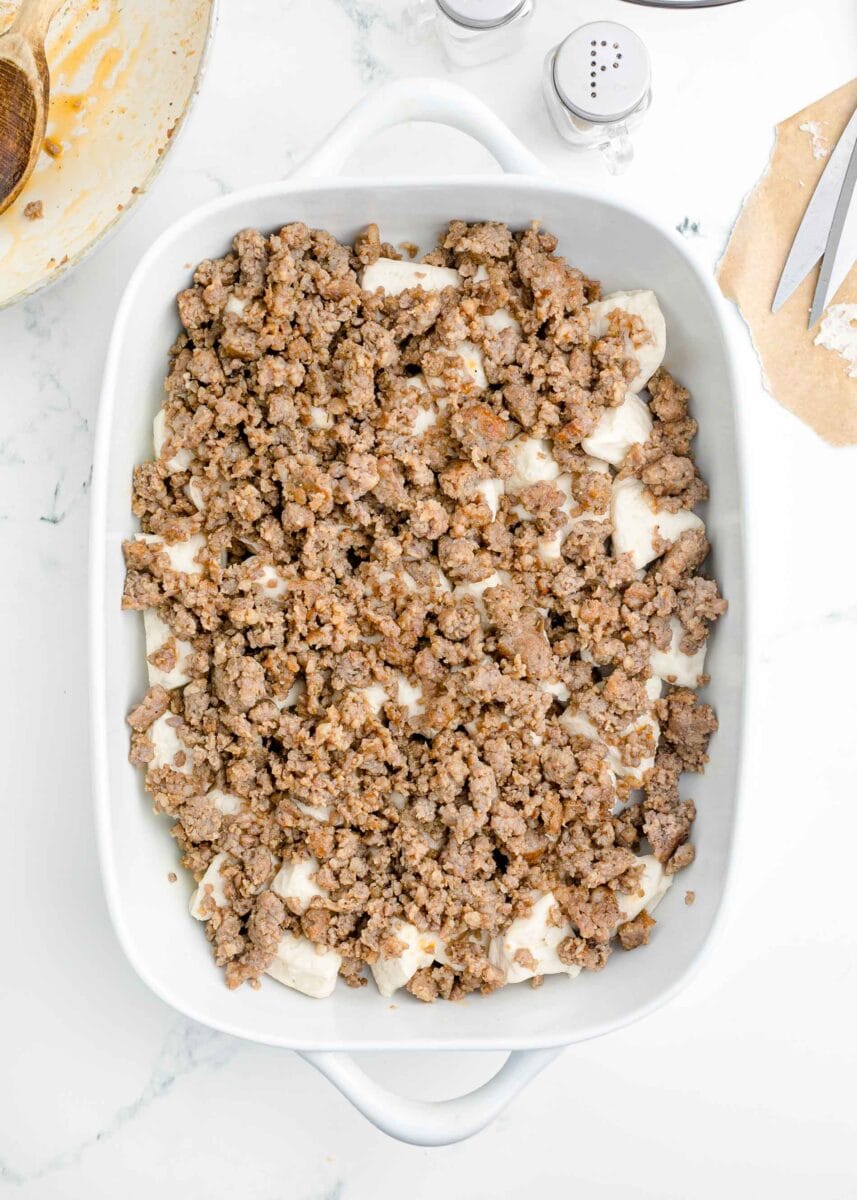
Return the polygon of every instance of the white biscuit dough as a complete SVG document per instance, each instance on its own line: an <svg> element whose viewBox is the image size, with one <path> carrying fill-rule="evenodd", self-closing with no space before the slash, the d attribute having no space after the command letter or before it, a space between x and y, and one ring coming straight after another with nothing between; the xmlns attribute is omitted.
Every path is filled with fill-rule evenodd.
<svg viewBox="0 0 857 1200"><path fill-rule="evenodd" d="M684 632L681 623L674 617L670 620L671 640L669 650L663 651L653 648L651 653L650 660L653 673L661 680L677 686L695 688L699 686L699 680L704 673L707 644L705 643L693 654L686 654L680 648Z"/></svg>
<svg viewBox="0 0 857 1200"><path fill-rule="evenodd" d="M172 436L172 432L167 425L165 412L162 407L156 415L153 422L153 438L155 457L160 460L163 448L168 439ZM177 473L188 469L194 456L192 451L187 448L179 448L170 458L164 461L169 471Z"/></svg>
<svg viewBox="0 0 857 1200"><path fill-rule="evenodd" d="M191 898L189 910L191 915L198 920L207 920L211 915L211 903L222 909L227 903L224 887L225 882L221 873L221 866L228 860L228 856L221 852L214 856L193 894Z"/></svg>
<svg viewBox="0 0 857 1200"><path fill-rule="evenodd" d="M622 914L622 923L631 920L644 910L650 913L655 909L667 892L673 881L673 877L665 874L661 863L652 855L639 856L636 864L643 864L643 871L638 889L632 894L616 892L616 899Z"/></svg>
<svg viewBox="0 0 857 1200"><path fill-rule="evenodd" d="M666 329L664 317L654 291L641 289L630 291L613 293L589 305L590 333L593 338L603 337L608 331L608 314L617 309L639 317L652 339L636 348L626 334L626 352L636 357L639 369L637 374L628 384L630 392L638 392L644 387L663 361L666 347Z"/></svg>
<svg viewBox="0 0 857 1200"><path fill-rule="evenodd" d="M148 769L167 766L183 774L189 775L193 773L193 753L180 740L175 723L178 719L168 710L153 722L147 731L147 735L152 742L154 753ZM184 753L184 761L180 766L173 760L180 751Z"/></svg>
<svg viewBox="0 0 857 1200"><path fill-rule="evenodd" d="M397 260L381 257L374 263L364 269L361 280L361 285L364 290L372 292L380 288L390 295L396 295L407 289L420 288L427 292L440 291L447 287L460 288L462 281L460 274L454 269L429 265L405 260Z"/></svg>
<svg viewBox="0 0 857 1200"><path fill-rule="evenodd" d="M149 656L153 655L174 637L169 627L158 615L154 609L146 609L143 613L148 675L150 686L159 685L168 690L186 685L191 677L186 669L193 652L193 648L190 642L175 637L176 665L167 672L148 661Z"/></svg>
<svg viewBox="0 0 857 1200"><path fill-rule="evenodd" d="M206 553L207 545L204 535L195 534L184 540L170 544L158 535L142 533L136 535L135 540L143 541L149 544L158 545L167 555L171 569L188 575L201 574L204 568L198 557Z"/></svg>
<svg viewBox="0 0 857 1200"><path fill-rule="evenodd" d="M503 971L509 984L518 983L539 975L565 973L573 978L580 973L580 966L563 963L557 953L560 943L574 932L572 926L564 922L556 926L548 918L556 904L555 897L549 891L537 900L528 916L517 918L503 933L492 938L489 947L489 961ZM528 956L531 956L535 965L525 965ZM518 961L518 952L524 952L520 956L525 962Z"/></svg>
<svg viewBox="0 0 857 1200"><path fill-rule="evenodd" d="M283 936L278 946L275 959L266 970L267 974L284 985L313 998L326 998L334 991L342 958L334 949L319 946L306 938L287 932Z"/></svg>
<svg viewBox="0 0 857 1200"><path fill-rule="evenodd" d="M632 445L645 443L652 431L653 421L648 405L639 395L629 392L622 403L617 407L605 409L590 436L581 440L581 447L588 455L614 466L621 464Z"/></svg>
<svg viewBox="0 0 857 1200"><path fill-rule="evenodd" d="M315 881L315 876L319 869L319 863L312 855L298 861L284 862L271 885L271 890L287 902L291 910L302 915L309 906L311 899L318 897L323 897L327 894Z"/></svg>
<svg viewBox="0 0 857 1200"><path fill-rule="evenodd" d="M704 530L704 523L694 512L683 509L676 513L654 511L648 502L642 482L635 478L625 478L614 483L612 492L611 509L613 528L613 549L615 558L626 552L631 554L634 567L640 569L645 567L661 553L655 547L656 536L672 545L685 530L697 529Z"/></svg>
<svg viewBox="0 0 857 1200"><path fill-rule="evenodd" d="M393 936L405 944L405 949L399 957L387 957L383 955L370 967L381 996L391 997L397 990L406 985L417 971L434 963L439 943L437 936L429 933L422 933L410 923L400 920L392 923Z"/></svg>

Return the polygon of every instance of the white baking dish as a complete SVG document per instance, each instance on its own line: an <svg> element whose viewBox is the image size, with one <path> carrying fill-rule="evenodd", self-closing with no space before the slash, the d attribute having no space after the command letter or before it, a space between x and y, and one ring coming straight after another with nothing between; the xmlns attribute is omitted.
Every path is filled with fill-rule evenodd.
<svg viewBox="0 0 857 1200"><path fill-rule="evenodd" d="M468 1136L484 1126L563 1046L617 1029L649 1012L678 991L701 956L721 907L729 866L739 781L745 658L745 615L740 478L732 374L718 295L677 238L619 202L550 181L530 154L486 108L468 93L437 81L409 80L380 89L352 113L295 178L229 195L197 209L167 230L143 257L125 292L115 322L104 378L92 490L91 567L91 686L96 807L102 866L109 909L122 947L140 976L170 1005L208 1026L259 1042L298 1050L328 1076L371 1120L393 1136L421 1144L442 1144ZM161 402L167 351L178 329L174 295L188 283L188 264L226 252L234 232L250 225L269 231L298 218L347 240L372 220L390 241L415 240L428 249L447 219L498 219L519 227L536 218L560 237L560 251L610 288L654 287L669 325L667 364L691 387L702 432L697 451L713 494L705 516L714 548L712 565L731 604L712 641L710 698L721 718L707 774L692 779L691 793L698 804L698 859L661 905L658 936L645 952L614 955L603 974L549 978L539 992L521 986L454 1004L421 1005L404 994L393 1006L369 987L356 992L341 985L328 1001L312 1000L267 980L260 991L226 989L199 924L187 917L188 877L171 886L166 875L176 867L176 849L164 820L154 818L136 770L129 765L126 713L146 688L140 616L119 611L124 571L120 542L134 530L129 508L131 467L152 454L152 418ZM350 180L330 178L355 144L380 127L409 119L439 121L469 132L491 150L509 174L492 178ZM500 1073L475 1093L440 1104L426 1104L391 1095L368 1078L345 1052L399 1050L514 1050ZM697 893L693 907L682 904L686 886Z"/></svg>

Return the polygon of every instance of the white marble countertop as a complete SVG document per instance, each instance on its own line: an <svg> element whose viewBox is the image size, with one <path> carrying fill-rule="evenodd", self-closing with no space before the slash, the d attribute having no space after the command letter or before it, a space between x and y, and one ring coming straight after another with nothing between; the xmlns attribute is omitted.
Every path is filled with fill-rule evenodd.
<svg viewBox="0 0 857 1200"><path fill-rule="evenodd" d="M729 912L718 944L691 985L669 1007L622 1033L566 1051L483 1136L454 1148L428 1152L395 1144L368 1126L326 1082L295 1056L216 1035L177 1015L149 993L124 960L108 922L95 854L87 745L85 613L87 493L100 377L112 313L130 270L153 237L177 215L221 192L286 173L371 84L417 72L454 78L483 97L557 174L636 196L661 222L680 227L703 263L713 268L741 199L765 165L774 123L856 73L857 21L852 0L752 0L726 8L680 13L630 7L619 0L539 0L530 42L515 58L471 71L449 71L434 44L409 48L396 30L400 5L390 0L225 0L208 75L188 130L147 202L109 245L59 285L0 317L0 543L4 697L2 712L4 933L0 973L0 1186L29 1200L247 1197L298 1200L452 1196L579 1195L583 1197L855 1197L854 1012L857 1008L854 904L857 563L849 522L856 505L857 450L831 450L766 395L744 332L742 418L748 445L755 616L755 699L737 867ZM654 60L656 100L637 141L638 160L625 178L609 179L598 161L572 156L555 140L539 95L539 68L544 51L574 24L602 15L626 21L646 35ZM497 169L459 135L427 127L384 134L361 153L354 169ZM421 1058L373 1058L371 1071L414 1095L442 1095L488 1075L498 1056Z"/></svg>

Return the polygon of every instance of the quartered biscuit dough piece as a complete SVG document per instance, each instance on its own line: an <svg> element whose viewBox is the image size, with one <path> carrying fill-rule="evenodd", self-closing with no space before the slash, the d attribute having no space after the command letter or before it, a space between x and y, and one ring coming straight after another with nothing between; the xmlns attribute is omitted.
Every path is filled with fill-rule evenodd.
<svg viewBox="0 0 857 1200"><path fill-rule="evenodd" d="M425 377L421 374L414 376L408 380L408 384L417 394L415 410L411 430L412 436L420 437L429 429L435 426L448 407L448 398L444 396L436 396L430 389Z"/></svg>
<svg viewBox="0 0 857 1200"><path fill-rule="evenodd" d="M355 689L364 699L370 711L373 715L377 715L389 698L387 690L380 684L373 684L366 687Z"/></svg>
<svg viewBox="0 0 857 1200"><path fill-rule="evenodd" d="M488 315L483 316L484 324L498 332L508 328L514 330L519 337L523 333L519 322L507 308L503 307ZM486 282L489 278L488 270L484 265L480 265L473 276L474 283Z"/></svg>
<svg viewBox="0 0 857 1200"><path fill-rule="evenodd" d="M496 571L480 581L470 581L456 585L453 592L454 596L470 595L474 600L483 627L487 628L490 624L484 601L484 592L491 588L502 586L508 584L510 577L507 571Z"/></svg>
<svg viewBox="0 0 857 1200"><path fill-rule="evenodd" d="M191 898L189 909L191 916L198 920L208 920L212 915L215 908L226 907L225 882L221 872L222 865L228 861L228 855L222 852L214 856Z"/></svg>
<svg viewBox="0 0 857 1200"><path fill-rule="evenodd" d="M168 766L182 774L191 775L193 771L193 752L185 746L177 733L182 721L168 710L154 721L147 732L154 749L153 758L148 765L150 769ZM183 761L178 764L175 760L177 755L183 756Z"/></svg>
<svg viewBox="0 0 857 1200"><path fill-rule="evenodd" d="M592 434L581 440L581 447L588 455L614 466L621 464L632 445L645 443L652 431L653 421L648 405L639 395L629 392L622 403L617 407L605 409Z"/></svg>
<svg viewBox="0 0 857 1200"><path fill-rule="evenodd" d="M511 445L513 460L513 473L506 481L505 491L514 494L535 483L554 480L561 474L561 468L553 454L551 444L548 440L535 438L524 435L515 439Z"/></svg>
<svg viewBox="0 0 857 1200"><path fill-rule="evenodd" d="M303 678L298 678L293 683L284 697L280 698L274 696L273 701L278 710L283 711L294 707L300 698L306 691L306 685Z"/></svg>
<svg viewBox="0 0 857 1200"><path fill-rule="evenodd" d="M314 881L320 865L316 858L309 856L300 860L284 863L271 884L271 890L285 901L293 912L303 914L309 906L311 900L317 897L324 897L328 894Z"/></svg>
<svg viewBox="0 0 857 1200"><path fill-rule="evenodd" d="M492 938L489 947L489 961L505 973L507 984L518 983L538 975L565 973L573 978L580 973L580 965L562 963L557 953L560 943L573 933L572 925L563 922L558 925L551 923L550 915L556 904L555 897L549 891L537 900L528 916L517 918L503 933Z"/></svg>
<svg viewBox="0 0 857 1200"><path fill-rule="evenodd" d="M224 814L232 814L240 811L242 804L242 800L234 794L226 792L216 787L209 790L206 797L211 800L219 811Z"/></svg>
<svg viewBox="0 0 857 1200"><path fill-rule="evenodd" d="M606 522L610 517L609 511L598 512L575 499L573 492L573 477L569 474L562 474L552 481L552 485L564 494L565 498L559 509L564 518L563 522L556 531L539 539L536 550L544 563L554 561L562 558L562 547L570 532L578 525L585 521ZM587 470L601 474L609 474L609 468L606 463L591 457L586 464Z"/></svg>
<svg viewBox="0 0 857 1200"><path fill-rule="evenodd" d="M280 599L288 590L288 583L284 576L272 564L255 559L248 559L245 565L250 566L252 570L252 581L254 590L261 599Z"/></svg>
<svg viewBox="0 0 857 1200"><path fill-rule="evenodd" d="M665 874L662 864L652 855L644 855L637 858L637 865L643 864L643 871L638 889L631 894L616 891L616 899L622 915L622 923L632 920L644 910L651 913L663 898L673 881L673 877Z"/></svg>
<svg viewBox="0 0 857 1200"><path fill-rule="evenodd" d="M521 326L517 319L505 308L499 308L494 313L483 316L483 320L488 327L499 332L505 329L512 329L519 337L522 333Z"/></svg>
<svg viewBox="0 0 857 1200"><path fill-rule="evenodd" d="M405 260L397 260L381 257L374 263L364 269L361 279L361 287L366 291L372 292L380 288L390 295L396 295L407 289L420 288L427 292L441 291L447 287L461 288L462 279L458 271L452 268L441 267Z"/></svg>
<svg viewBox="0 0 857 1200"><path fill-rule="evenodd" d="M204 534L195 534L179 542L169 543L157 535L144 533L135 534L135 540L159 546L167 555L171 569L189 575L202 574L204 570L203 560L207 552L207 543Z"/></svg>
<svg viewBox="0 0 857 1200"><path fill-rule="evenodd" d="M396 702L405 708L408 717L415 717L421 715L425 710L422 687L418 684L412 684L403 673L397 672L395 677L396 685Z"/></svg>
<svg viewBox="0 0 857 1200"><path fill-rule="evenodd" d="M313 998L326 998L334 991L342 958L333 948L322 947L304 937L287 932L283 936L278 946L275 959L266 970L267 974L282 984Z"/></svg>
<svg viewBox="0 0 857 1200"><path fill-rule="evenodd" d="M229 296L224 307L224 311L233 315L243 317L249 304L249 299L245 297L240 297L232 293Z"/></svg>
<svg viewBox="0 0 857 1200"><path fill-rule="evenodd" d="M145 609L143 614L148 676L150 685L159 684L167 690L183 686L189 682L191 677L187 670L189 660L193 653L193 648L190 642L175 638L170 628L158 615L154 609ZM148 660L172 640L174 641L175 664L169 671L156 666Z"/></svg>
<svg viewBox="0 0 857 1200"><path fill-rule="evenodd" d="M679 620L673 617L670 622L671 640L669 648L664 652L654 647L651 652L650 661L652 670L658 678L676 686L695 688L699 686L699 680L704 673L707 643L703 643L699 650L692 654L684 653L680 648L684 630Z"/></svg>
<svg viewBox="0 0 857 1200"><path fill-rule="evenodd" d="M483 500L491 512L492 521L496 518L502 496L505 490L504 480L494 477L479 481L474 490Z"/></svg>
<svg viewBox="0 0 857 1200"><path fill-rule="evenodd" d="M327 821L330 817L332 810L331 805L322 805L314 806L298 801L294 801L297 808L305 815L322 822Z"/></svg>
<svg viewBox="0 0 857 1200"><path fill-rule="evenodd" d="M166 414L163 408L157 412L153 422L153 437L155 457L160 460L165 444L173 434L166 422ZM188 469L194 456L192 451L187 448L180 448L164 463L171 472L177 473Z"/></svg>
<svg viewBox="0 0 857 1200"><path fill-rule="evenodd" d="M562 703L566 703L570 696L569 688L560 680L549 680L540 682L538 686L543 691L553 696Z"/></svg>
<svg viewBox="0 0 857 1200"><path fill-rule="evenodd" d="M390 997L399 989L407 984L417 971L429 966L436 960L436 954L440 945L440 939L433 933L421 933L414 925L401 920L392 922L392 933L397 939L405 944L405 948L399 957L389 957L382 955L370 967L381 996Z"/></svg>
<svg viewBox="0 0 857 1200"><path fill-rule="evenodd" d="M638 392L644 387L663 361L666 347L666 330L664 317L654 291L641 289L630 291L613 293L589 305L590 333L593 338L603 337L608 331L610 313L617 309L639 317L651 338L639 346L634 346L627 334L625 338L627 353L636 357L639 369L637 375L627 384L630 392Z"/></svg>
<svg viewBox="0 0 857 1200"><path fill-rule="evenodd" d="M635 478L626 478L613 483L611 510L613 529L613 548L615 558L626 552L631 554L634 567L640 570L664 552L655 546L656 537L672 545L685 530L697 529L704 530L704 522L692 511L683 509L676 513L664 511L655 512L649 502L642 482Z"/></svg>
<svg viewBox="0 0 857 1200"><path fill-rule="evenodd" d="M415 414L412 427L412 435L415 437L420 437L430 428L436 425L441 411L439 405L431 405L427 407L418 407Z"/></svg>
<svg viewBox="0 0 857 1200"><path fill-rule="evenodd" d="M607 765L617 778L630 779L635 786L640 786L646 773L654 766L655 757L660 738L660 726L651 714L646 713L623 729L618 742L614 743L608 741L588 718L579 711L567 709L559 719L572 734L602 743L607 749ZM644 733L647 752L636 765L629 765L623 760L621 741L634 733Z"/></svg>
<svg viewBox="0 0 857 1200"><path fill-rule="evenodd" d="M333 418L329 411L323 407L319 406L310 406L310 428L318 430L323 430L331 428L334 423Z"/></svg>
<svg viewBox="0 0 857 1200"><path fill-rule="evenodd" d="M206 510L206 498L198 479L192 478L185 487L185 493L200 513Z"/></svg>
<svg viewBox="0 0 857 1200"><path fill-rule="evenodd" d="M483 390L489 385L484 369L484 359L481 349L470 340L466 339L452 348L438 351L451 357L458 357L461 361L458 373L463 389L470 392L472 389ZM424 378L432 392L444 391L445 387L443 380L439 377L428 375Z"/></svg>

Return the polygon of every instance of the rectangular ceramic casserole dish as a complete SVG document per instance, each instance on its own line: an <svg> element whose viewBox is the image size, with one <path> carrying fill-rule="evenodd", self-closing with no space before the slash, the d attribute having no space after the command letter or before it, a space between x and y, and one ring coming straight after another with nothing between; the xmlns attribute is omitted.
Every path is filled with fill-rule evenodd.
<svg viewBox="0 0 857 1200"><path fill-rule="evenodd" d="M377 1124L397 1137L430 1145L459 1139L482 1127L562 1046L612 1031L649 1012L681 988L709 940L724 894L735 822L742 730L745 654L745 610L740 477L733 376L718 294L679 240L627 206L544 178L543 169L488 109L466 92L436 81L409 80L380 89L351 114L295 178L229 195L194 211L168 229L141 259L116 315L104 378L93 481L91 543L91 679L95 789L102 866L109 909L122 947L140 976L165 1001L197 1021L240 1037L303 1052ZM120 609L124 570L120 543L136 529L129 509L132 467L152 454L152 419L161 403L168 350L179 328L174 296L189 283L189 264L225 253L235 232L250 225L268 232L299 219L348 241L371 220L392 243L408 239L428 250L450 218L499 220L520 228L536 218L559 237L559 251L610 290L650 287L658 293L668 328L666 364L692 391L700 467L712 490L705 517L713 549L710 565L731 605L711 640L707 694L721 719L706 775L692 778L691 794L698 804L698 859L659 909L658 935L646 952L614 955L602 974L548 978L541 990L512 986L489 997L426 1006L405 998L393 1007L371 986L355 992L341 984L329 1000L316 1001L267 980L260 990L226 990L200 925L187 916L190 876L168 885L167 873L176 868L176 848L164 820L154 818L138 772L129 764L126 713L146 689L142 620ZM356 180L314 177L331 175L358 141L382 126L409 119L441 121L479 138L509 173L501 177ZM432 1107L387 1095L339 1051L398 1050L516 1050L497 1077L473 1095ZM697 893L693 907L682 904L686 887Z"/></svg>

